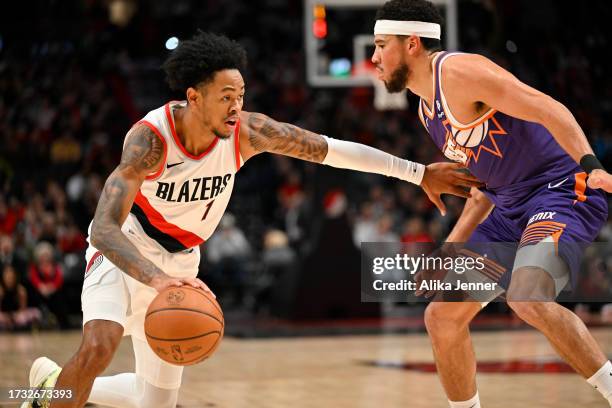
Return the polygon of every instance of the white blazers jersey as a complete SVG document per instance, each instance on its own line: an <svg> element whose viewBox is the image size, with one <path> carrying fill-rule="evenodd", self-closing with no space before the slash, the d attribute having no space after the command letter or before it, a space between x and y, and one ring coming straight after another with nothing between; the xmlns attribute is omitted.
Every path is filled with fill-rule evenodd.
<svg viewBox="0 0 612 408"><path fill-rule="evenodd" d="M146 178L137 195L130 211L137 219L148 236L156 241L169 252L179 252L203 243L213 233L226 209L233 189L235 175L242 164L239 147L239 133L240 125L238 121L234 134L226 139L216 138L205 152L197 156L190 154L182 144L176 132L172 110L173 106L187 103L174 101L150 112L138 123L146 125L162 140L165 148L164 160L159 171Z"/></svg>

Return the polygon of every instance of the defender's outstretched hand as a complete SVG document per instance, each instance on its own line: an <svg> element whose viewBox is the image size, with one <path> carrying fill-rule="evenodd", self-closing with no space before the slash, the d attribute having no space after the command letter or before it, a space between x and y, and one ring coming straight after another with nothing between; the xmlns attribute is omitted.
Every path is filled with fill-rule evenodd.
<svg viewBox="0 0 612 408"><path fill-rule="evenodd" d="M612 175L606 171L601 169L595 169L590 173L588 177L587 182L588 187L595 189L602 189L608 193L612 193Z"/></svg>
<svg viewBox="0 0 612 408"><path fill-rule="evenodd" d="M465 167L460 163L432 163L426 167L421 186L429 198L438 208L442 215L446 215L446 208L440 196L442 194L451 194L466 198L471 198L470 187L484 187L483 183L469 173Z"/></svg>

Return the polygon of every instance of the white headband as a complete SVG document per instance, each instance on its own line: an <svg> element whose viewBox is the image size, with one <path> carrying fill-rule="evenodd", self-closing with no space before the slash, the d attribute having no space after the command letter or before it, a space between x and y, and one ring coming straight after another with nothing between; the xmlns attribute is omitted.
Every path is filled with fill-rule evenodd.
<svg viewBox="0 0 612 408"><path fill-rule="evenodd" d="M417 21L380 20L377 20L374 29L374 34L411 35L415 35L420 37L440 39L441 35L441 29L440 24Z"/></svg>

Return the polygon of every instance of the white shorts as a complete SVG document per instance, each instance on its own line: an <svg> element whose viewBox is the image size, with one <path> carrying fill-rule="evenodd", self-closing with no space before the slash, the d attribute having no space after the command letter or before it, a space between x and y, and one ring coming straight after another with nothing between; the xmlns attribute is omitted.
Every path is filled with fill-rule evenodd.
<svg viewBox="0 0 612 408"><path fill-rule="evenodd" d="M160 359L148 346L144 332L144 320L147 308L157 294L156 290L132 278L118 268L90 244L86 252L86 261L88 268L85 275L81 297L83 316L83 325L92 320L100 319L117 322L123 326L125 335L131 335L136 359L136 374L142 377L149 383L160 388L175 389L180 387L183 367L172 365ZM129 214L122 228L123 232L137 248L141 254L170 276L177 277L196 277L200 258L199 247L176 253L170 253L146 235L133 215Z"/></svg>

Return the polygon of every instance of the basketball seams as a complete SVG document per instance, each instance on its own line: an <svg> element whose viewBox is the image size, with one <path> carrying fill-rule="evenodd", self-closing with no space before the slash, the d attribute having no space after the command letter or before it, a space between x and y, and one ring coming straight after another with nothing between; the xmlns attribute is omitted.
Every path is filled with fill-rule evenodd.
<svg viewBox="0 0 612 408"><path fill-rule="evenodd" d="M224 318L223 320L219 320L218 318L211 314L198 309L179 307L166 307L168 308L163 308L157 309L146 314L145 318L146 318L156 313L166 311L185 311L197 313L205 315L215 320L223 326L224 326Z"/></svg>
<svg viewBox="0 0 612 408"><path fill-rule="evenodd" d="M195 336L188 337L182 338L161 338L154 336L150 335L146 333L145 334L147 337L157 341L163 341L172 342L185 341L192 340L207 336L213 334L218 334L220 338L221 336L222 331L211 331Z"/></svg>
<svg viewBox="0 0 612 408"><path fill-rule="evenodd" d="M179 287L182 289L186 289L194 291L199 294L201 295L208 300L211 305L218 311L221 316L223 316L223 313L219 306L217 306L216 302L212 301L203 291L196 289L192 287Z"/></svg>
<svg viewBox="0 0 612 408"><path fill-rule="evenodd" d="M220 308L216 303L206 296L205 297L212 306L218 311L221 316L223 316L223 313Z"/></svg>

